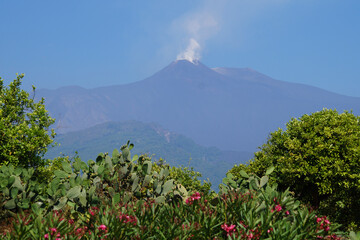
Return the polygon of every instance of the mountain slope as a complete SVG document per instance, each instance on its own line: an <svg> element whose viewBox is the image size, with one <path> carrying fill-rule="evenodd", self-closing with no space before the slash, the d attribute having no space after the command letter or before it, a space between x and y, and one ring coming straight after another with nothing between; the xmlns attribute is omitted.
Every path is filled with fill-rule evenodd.
<svg viewBox="0 0 360 240"><path fill-rule="evenodd" d="M353 109L355 114L359 114L360 104L360 98L344 96L306 85L289 83L272 79L251 69L209 68L200 63L194 64L185 60L180 60L174 62L145 80L129 84L98 88L94 89L64 88L56 90L40 90L38 96L46 97L46 104L52 116L58 119L57 124L57 132L67 132L86 128L109 121L117 121L136 120L146 122L155 122L167 129L186 135L198 143L207 146L216 146L222 149L254 152L258 146L265 142L269 133L284 125L292 117L296 117L326 108L335 108L340 111Z"/></svg>
<svg viewBox="0 0 360 240"><path fill-rule="evenodd" d="M196 170L202 173L204 179L209 178L213 184L213 187L216 188L227 171L235 164L244 163L252 157L252 153L248 152L238 152L222 151L217 148L200 146L190 139L184 136L170 132L155 124L147 124L135 121L129 121L125 122L111 122L100 124L90 128L79 131L58 135L55 139L61 146L51 148L45 157L52 158L58 156L62 153L71 156L77 151L82 160L96 159L97 155L101 152L108 152L111 154L116 147L118 149L129 140L135 144L131 154L147 154L153 157L154 160L162 158L172 166L192 166Z"/></svg>

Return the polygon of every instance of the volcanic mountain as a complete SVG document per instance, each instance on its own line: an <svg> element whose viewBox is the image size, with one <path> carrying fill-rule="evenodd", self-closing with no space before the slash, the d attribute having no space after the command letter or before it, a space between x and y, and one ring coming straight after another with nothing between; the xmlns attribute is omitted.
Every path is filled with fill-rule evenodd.
<svg viewBox="0 0 360 240"><path fill-rule="evenodd" d="M249 68L209 68L200 62L192 63L185 60L177 60L147 79L135 83L89 89L77 87L66 87L54 90L39 90L36 95L45 97L46 105L51 115L57 119L56 126L59 133L84 129L103 122L135 120L145 122L154 122L169 130L182 134L205 146L215 146L224 150L253 151L265 141L269 133L279 128L284 128L286 123L293 117L297 117L327 108L336 109L341 112L345 110L353 110L355 114L359 114L360 104L360 98L344 96L307 85L290 83L273 79Z"/></svg>

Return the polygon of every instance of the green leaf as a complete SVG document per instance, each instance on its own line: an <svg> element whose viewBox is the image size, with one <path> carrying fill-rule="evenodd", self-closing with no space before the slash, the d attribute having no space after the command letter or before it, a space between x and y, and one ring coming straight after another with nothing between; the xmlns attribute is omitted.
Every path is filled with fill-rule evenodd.
<svg viewBox="0 0 360 240"><path fill-rule="evenodd" d="M9 180L8 181L8 185L12 186L12 185L15 181L15 176L10 176Z"/></svg>
<svg viewBox="0 0 360 240"><path fill-rule="evenodd" d="M11 189L11 194L10 192L11 198L15 199L17 197L19 190L18 188L14 187Z"/></svg>
<svg viewBox="0 0 360 240"><path fill-rule="evenodd" d="M37 202L39 203L33 203L31 206L32 211L38 216L40 215L42 211L40 207L41 205L41 203Z"/></svg>
<svg viewBox="0 0 360 240"><path fill-rule="evenodd" d="M133 162L137 161L139 157L137 157L139 156L135 154L132 158L132 162Z"/></svg>
<svg viewBox="0 0 360 240"><path fill-rule="evenodd" d="M162 195L167 195L172 189L174 185L173 182L172 178L171 180L166 181L164 184L163 188Z"/></svg>
<svg viewBox="0 0 360 240"><path fill-rule="evenodd" d="M102 166L100 166L97 168L97 172L100 176L104 171L104 166L100 165Z"/></svg>
<svg viewBox="0 0 360 240"><path fill-rule="evenodd" d="M76 186L72 188L67 192L67 196L69 199L73 199L79 196L80 194L81 186Z"/></svg>
<svg viewBox="0 0 360 240"><path fill-rule="evenodd" d="M23 191L25 190L23 185L22 185L20 177L16 176L15 179L14 183L13 183L12 187L15 187L22 191Z"/></svg>
<svg viewBox="0 0 360 240"><path fill-rule="evenodd" d="M54 210L59 210L63 208L65 206L68 199L67 197L62 197L59 199L59 203L55 206L54 205Z"/></svg>
<svg viewBox="0 0 360 240"><path fill-rule="evenodd" d="M50 189L51 187L52 192L57 192L55 191L59 188L60 184L60 178L55 178L51 181L50 185Z"/></svg>
<svg viewBox="0 0 360 240"><path fill-rule="evenodd" d="M0 187L2 188L7 186L8 185L8 181L5 177L4 179L1 179L0 182Z"/></svg>
<svg viewBox="0 0 360 240"><path fill-rule="evenodd" d="M266 170L265 176L266 174L268 176L269 175L274 171L275 167L274 166L272 166L270 167Z"/></svg>
<svg viewBox="0 0 360 240"><path fill-rule="evenodd" d="M126 191L123 199L123 202L126 203L130 201L131 199L131 194L127 192Z"/></svg>
<svg viewBox="0 0 360 240"><path fill-rule="evenodd" d="M89 169L88 165L84 162L82 161L81 160L80 166L82 171L87 172Z"/></svg>
<svg viewBox="0 0 360 240"><path fill-rule="evenodd" d="M249 176L244 170L240 170L240 172L239 172L242 177L248 179L249 177Z"/></svg>
<svg viewBox="0 0 360 240"><path fill-rule="evenodd" d="M83 188L79 196L79 201L81 205L81 206L85 207L87 203L86 194L85 188L84 190Z"/></svg>
<svg viewBox="0 0 360 240"><path fill-rule="evenodd" d="M261 188L268 182L269 178L266 174L265 176L264 176L260 179L260 183L259 188Z"/></svg>
<svg viewBox="0 0 360 240"><path fill-rule="evenodd" d="M150 175L146 175L143 182L143 187L144 187L148 186L152 178Z"/></svg>
<svg viewBox="0 0 360 240"><path fill-rule="evenodd" d="M118 205L116 204L120 203L120 193L116 193L113 197L112 200L112 204L114 205Z"/></svg>
<svg viewBox="0 0 360 240"><path fill-rule="evenodd" d="M70 175L69 174L61 170L55 170L54 173L55 176L59 178L66 178Z"/></svg>
<svg viewBox="0 0 360 240"><path fill-rule="evenodd" d="M15 175L18 176L21 174L23 169L21 167L17 167L14 172Z"/></svg>
<svg viewBox="0 0 360 240"><path fill-rule="evenodd" d="M132 192L136 192L135 191L139 186L138 182L139 184L139 177L136 176L133 182L131 190Z"/></svg>
<svg viewBox="0 0 360 240"><path fill-rule="evenodd" d="M160 196L155 199L155 203L159 204L160 203L164 203L165 201L165 197L164 196Z"/></svg>
<svg viewBox="0 0 360 240"><path fill-rule="evenodd" d="M71 164L67 162L63 162L62 165L63 170L67 173L69 174L73 173L72 169Z"/></svg>
<svg viewBox="0 0 360 240"><path fill-rule="evenodd" d="M78 158L77 158L73 164L73 167L76 172L80 171L81 167L81 164Z"/></svg>
<svg viewBox="0 0 360 240"><path fill-rule="evenodd" d="M6 210L7 209L11 209L9 210L16 208L16 206L15 199L10 199L12 200L7 201L4 206Z"/></svg>

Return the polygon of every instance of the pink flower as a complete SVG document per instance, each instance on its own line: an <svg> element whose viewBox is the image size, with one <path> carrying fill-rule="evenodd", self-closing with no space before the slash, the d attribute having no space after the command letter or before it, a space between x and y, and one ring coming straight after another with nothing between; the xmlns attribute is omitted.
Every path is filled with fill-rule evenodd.
<svg viewBox="0 0 360 240"><path fill-rule="evenodd" d="M45 239L49 239L49 235L47 234L45 234L44 237Z"/></svg>
<svg viewBox="0 0 360 240"><path fill-rule="evenodd" d="M235 228L236 226L232 224L233 225L228 226L227 224L223 224L222 226L221 224L221 228L227 232L227 236L228 236L235 232L236 230Z"/></svg>
<svg viewBox="0 0 360 240"><path fill-rule="evenodd" d="M52 235L56 233L57 231L57 229L55 228L50 228L51 234Z"/></svg>
<svg viewBox="0 0 360 240"><path fill-rule="evenodd" d="M68 220L68 222L69 224L73 224L75 222L73 221L75 220L72 219Z"/></svg>
<svg viewBox="0 0 360 240"><path fill-rule="evenodd" d="M290 214L289 211L286 211L285 214L288 215Z"/></svg>
<svg viewBox="0 0 360 240"><path fill-rule="evenodd" d="M191 200L199 200L201 197L199 192L195 192L195 194L193 194L191 198L193 199Z"/></svg>
<svg viewBox="0 0 360 240"><path fill-rule="evenodd" d="M280 212L282 209L281 205L279 204L275 206L275 210L278 212Z"/></svg>
<svg viewBox="0 0 360 240"><path fill-rule="evenodd" d="M186 204L191 205L195 200L199 200L201 197L199 192L195 192L195 193L191 195L187 200L186 198Z"/></svg>
<svg viewBox="0 0 360 240"><path fill-rule="evenodd" d="M105 230L107 229L106 225L101 225L97 228L100 230L106 231Z"/></svg>
<svg viewBox="0 0 360 240"><path fill-rule="evenodd" d="M318 223L322 221L322 218L318 217L316 221L318 222L316 223Z"/></svg>

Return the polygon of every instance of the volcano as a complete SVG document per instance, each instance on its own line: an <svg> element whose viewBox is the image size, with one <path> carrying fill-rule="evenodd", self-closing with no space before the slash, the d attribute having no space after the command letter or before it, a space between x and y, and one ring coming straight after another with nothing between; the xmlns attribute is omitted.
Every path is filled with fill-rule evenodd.
<svg viewBox="0 0 360 240"><path fill-rule="evenodd" d="M269 133L279 128L284 128L286 123L293 117L297 117L327 108L336 109L340 112L344 110L354 110L354 114L359 114L360 104L360 98L344 96L307 85L284 82L274 79L249 68L210 68L199 62L192 63L186 60L177 60L150 77L135 83L89 89L77 87L66 87L54 90L39 90L36 95L45 97L45 103L52 117L56 118L56 132L63 133L87 128L103 122L133 120L145 122L155 122L165 128L192 138L197 143L207 146L215 146L223 150L254 151L265 142Z"/></svg>

